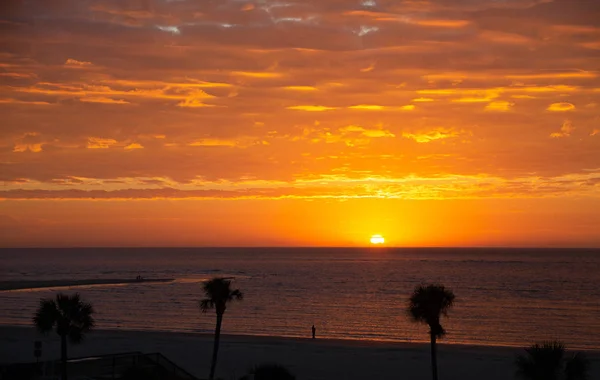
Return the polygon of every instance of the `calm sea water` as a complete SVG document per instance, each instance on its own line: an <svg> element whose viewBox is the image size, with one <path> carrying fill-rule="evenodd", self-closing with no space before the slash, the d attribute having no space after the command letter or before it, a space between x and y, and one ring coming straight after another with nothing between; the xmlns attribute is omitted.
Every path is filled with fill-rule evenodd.
<svg viewBox="0 0 600 380"><path fill-rule="evenodd" d="M202 297L201 282L213 276L234 276L234 285L244 292L245 299L228 307L224 321L224 333L238 334L310 337L311 325L316 324L318 337L369 340L410 341L427 341L427 327L409 322L405 311L406 301L415 285L433 282L441 283L453 289L457 297L457 304L444 324L448 332L445 341L450 343L519 346L546 339L559 339L577 349L600 349L600 250L448 249L184 249L0 249L0 281L64 279L159 277L177 278L176 282L165 284L137 284L44 289L0 292L0 324L29 325L40 297L51 297L56 291L79 292L96 307L98 328L198 332L212 332L215 320L214 314L201 314L196 303Z"/></svg>

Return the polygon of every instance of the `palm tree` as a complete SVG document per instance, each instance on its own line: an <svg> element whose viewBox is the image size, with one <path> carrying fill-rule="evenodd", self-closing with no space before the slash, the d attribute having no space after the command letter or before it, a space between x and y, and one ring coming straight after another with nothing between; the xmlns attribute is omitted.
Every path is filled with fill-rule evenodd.
<svg viewBox="0 0 600 380"><path fill-rule="evenodd" d="M200 301L199 304L200 308L203 313L215 308L217 317L214 339L213 353L209 378L209 380L213 380L216 367L219 346L220 334L223 316L228 303L234 300L243 300L243 294L239 289L231 290L231 281L224 278L214 278L204 283L203 288L206 298Z"/></svg>
<svg viewBox="0 0 600 380"><path fill-rule="evenodd" d="M444 336L446 332L439 322L442 315L447 316L447 312L453 305L455 296L451 290L447 289L442 285L437 285L433 284L426 286L417 286L414 291L409 300L407 311L409 315L415 322L426 323L430 327L431 351L432 376L433 380L438 380L437 365L437 360L436 339Z"/></svg>
<svg viewBox="0 0 600 380"><path fill-rule="evenodd" d="M555 341L539 343L535 344L525 349L526 355L519 355L516 360L517 371L515 376L529 380L557 380L561 379L570 380L586 380L589 367L589 362L583 353L575 353L569 358L565 358L565 346L561 342Z"/></svg>
<svg viewBox="0 0 600 380"><path fill-rule="evenodd" d="M95 322L92 316L94 310L91 304L83 302L77 292L71 296L60 293L53 299L41 299L39 306L33 319L34 324L40 332L45 334L51 331L55 328L57 333L61 339L61 370L62 380L67 380L67 337L72 344L77 344L82 342L86 333L90 332L95 327Z"/></svg>

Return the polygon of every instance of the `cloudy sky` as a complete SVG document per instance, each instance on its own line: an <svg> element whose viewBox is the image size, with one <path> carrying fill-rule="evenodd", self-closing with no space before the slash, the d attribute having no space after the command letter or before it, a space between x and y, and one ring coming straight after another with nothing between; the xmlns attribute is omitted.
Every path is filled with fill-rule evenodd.
<svg viewBox="0 0 600 380"><path fill-rule="evenodd" d="M600 2L591 0L55 0L3 0L0 11L0 245L361 245L378 232L392 245L501 245L600 246Z"/></svg>

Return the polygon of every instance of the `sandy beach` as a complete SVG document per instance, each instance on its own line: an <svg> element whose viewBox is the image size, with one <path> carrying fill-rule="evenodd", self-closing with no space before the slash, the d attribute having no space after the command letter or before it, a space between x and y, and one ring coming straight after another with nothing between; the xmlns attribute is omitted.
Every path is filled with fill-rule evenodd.
<svg viewBox="0 0 600 380"><path fill-rule="evenodd" d="M390 379L430 380L429 348L427 344L286 338L224 335L222 338L217 375L225 379L237 379L253 366L260 363L273 362L286 366L300 379L329 380ZM74 357L136 351L147 353L160 352L191 373L201 378L205 378L209 370L212 345L212 335L160 332L124 331L98 330L88 336L85 344L69 347L69 356ZM450 345L439 345L440 379L483 380L506 380L514 378L514 356L521 351L517 348ZM59 342L55 334L40 336L33 328L0 326L0 363L33 361L33 340L43 340L43 360L56 359L59 352ZM592 365L590 379L600 378L600 352L588 352Z"/></svg>

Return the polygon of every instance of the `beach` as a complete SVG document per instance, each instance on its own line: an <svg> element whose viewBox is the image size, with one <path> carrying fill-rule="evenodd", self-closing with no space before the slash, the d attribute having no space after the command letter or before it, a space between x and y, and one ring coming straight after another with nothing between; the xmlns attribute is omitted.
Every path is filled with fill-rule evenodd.
<svg viewBox="0 0 600 380"><path fill-rule="evenodd" d="M293 372L299 380L321 380L396 379L427 380L431 378L430 367L429 345L418 343L391 343L387 342L288 338L232 335L222 335L217 376L226 379L238 379L250 368L259 363L277 363L285 366ZM206 334L113 330L98 330L88 335L84 344L68 346L70 358L125 352L140 351L146 353L160 352L192 374L200 378L206 378L209 370L213 339L212 334ZM440 379L485 380L505 380L514 378L514 356L523 351L519 348L458 345L447 345L442 342L439 346L439 361ZM4 363L33 361L33 340L43 341L42 361L56 359L59 353L59 341L55 333L46 336L40 335L32 328L22 327L0 326L0 362ZM596 379L600 374L600 352L587 352L588 357L593 361L589 379Z"/></svg>

